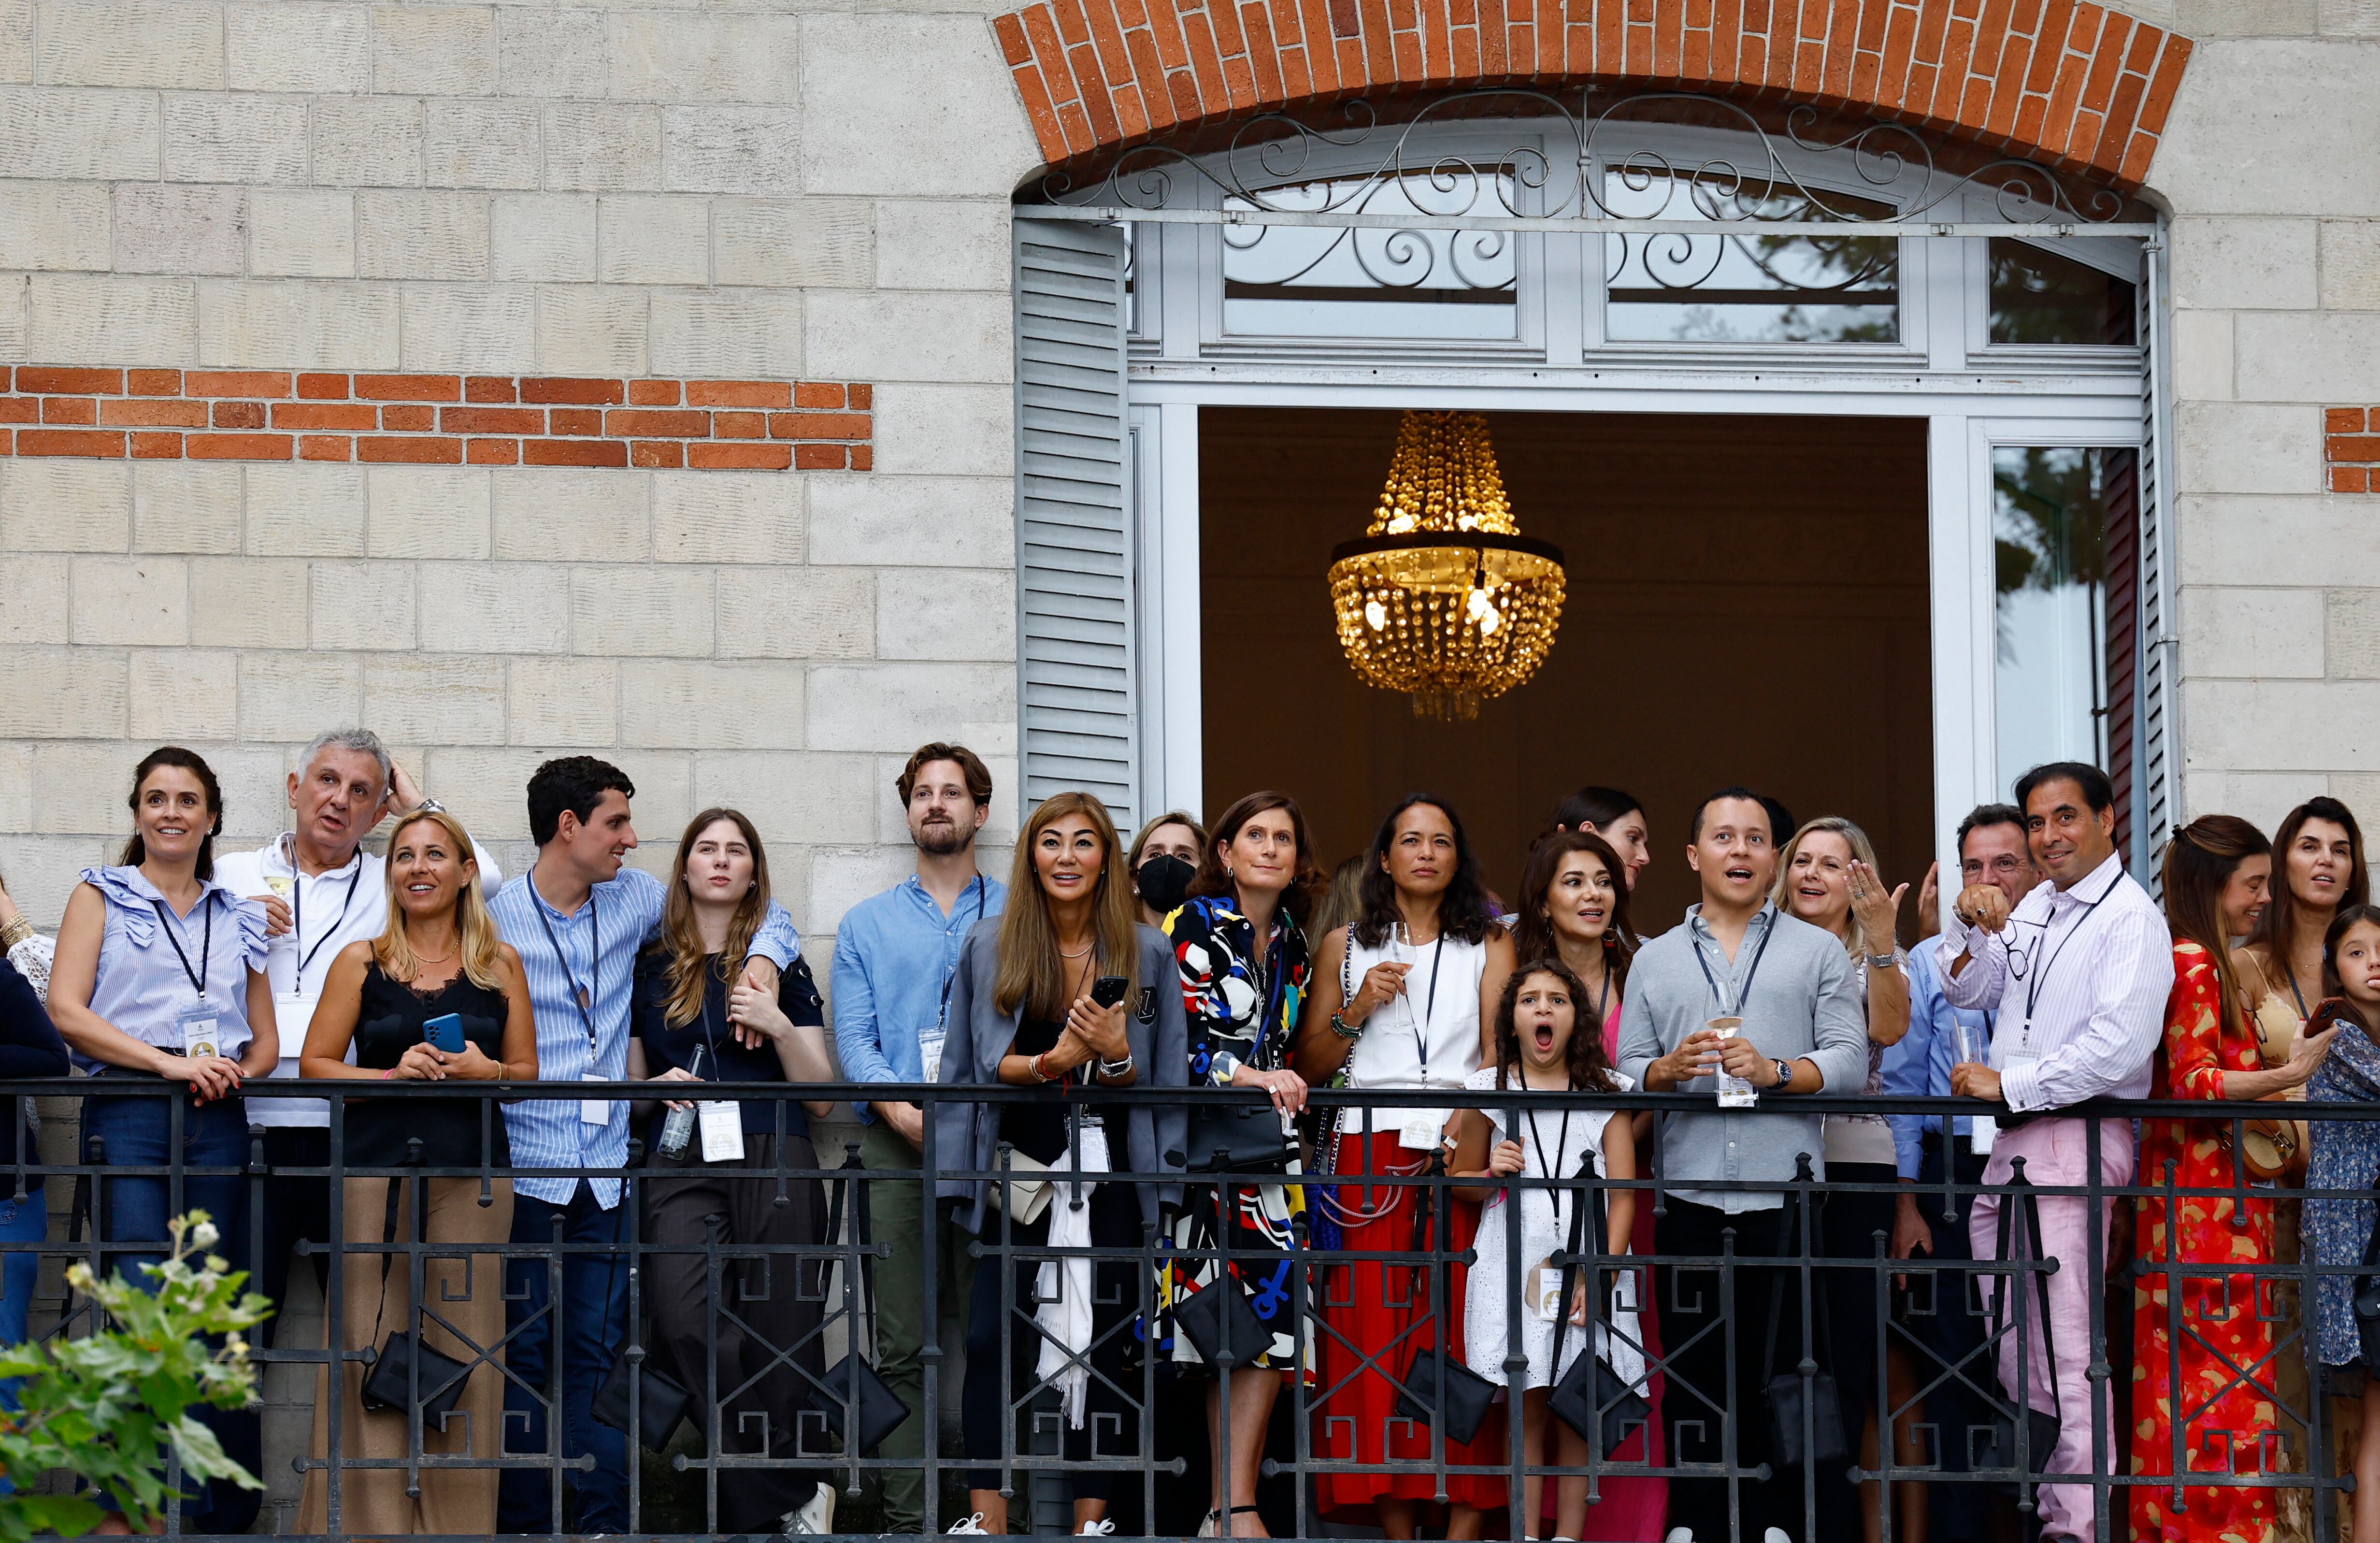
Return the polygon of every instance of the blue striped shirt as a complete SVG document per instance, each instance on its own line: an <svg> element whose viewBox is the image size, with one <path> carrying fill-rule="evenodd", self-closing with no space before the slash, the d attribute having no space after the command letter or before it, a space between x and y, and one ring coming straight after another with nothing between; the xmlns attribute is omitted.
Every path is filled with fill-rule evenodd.
<svg viewBox="0 0 2380 1543"><path fill-rule="evenodd" d="M643 946L658 939L667 890L662 881L639 869L624 868L614 879L596 884L575 914L565 916L534 892L528 873L511 880L487 903L501 935L520 954L534 1011L540 1081L581 1081L590 1071L605 1081L625 1079L635 962ZM552 1098L504 1105L512 1163L517 1168L620 1170L625 1166L630 1104L613 1100L608 1124L584 1124L578 1099ZM798 954L798 936L784 907L771 901L749 951L784 968ZM553 1205L567 1204L579 1178L571 1174L549 1179L516 1178L516 1192ZM622 1180L589 1176L588 1181L600 1206L608 1209L619 1201ZM589 987L592 1011L582 1015L573 982Z"/></svg>

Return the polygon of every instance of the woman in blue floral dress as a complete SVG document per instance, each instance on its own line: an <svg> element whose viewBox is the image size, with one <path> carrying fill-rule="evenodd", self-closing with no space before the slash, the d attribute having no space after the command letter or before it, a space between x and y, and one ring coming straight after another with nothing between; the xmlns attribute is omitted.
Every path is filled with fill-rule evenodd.
<svg viewBox="0 0 2380 1543"><path fill-rule="evenodd" d="M1256 1487L1267 1427L1285 1375L1309 1372L1298 1328L1293 1270L1305 1203L1291 1121L1305 1107L1306 1086L1289 1064L1310 970L1304 924L1322 886L1303 814L1286 795L1258 792L1236 801L1211 827L1184 903L1164 921L1176 957L1188 1028L1190 1086L1262 1088L1270 1098L1282 1125L1281 1182L1224 1186L1197 1180L1201 1154L1190 1153L1194 1172L1172 1240L1178 1249L1228 1254L1230 1275L1271 1334L1263 1352L1231 1375L1229 1486L1219 1462L1203 1536L1267 1537L1257 1513ZM1170 1310L1217 1284L1220 1259L1194 1257L1170 1258L1160 1269L1160 1298ZM1208 1391L1209 1442L1220 1453L1220 1379ZM1196 1365L1202 1357L1178 1325L1172 1338L1175 1363Z"/></svg>
<svg viewBox="0 0 2380 1543"><path fill-rule="evenodd" d="M2315 1008L2307 1029L2318 1033L2335 1014L2338 1031L2326 1057L2308 1085L2307 1103L2380 1101L2380 906L2342 905L2325 934L2323 972L2325 990L2338 994ZM2380 1185L2380 1122L2316 1119L2310 1120L2311 1150L2302 1218L2307 1257L2324 1269L2353 1269L2364 1260L2376 1221L2373 1190ZM2314 1354L2336 1383L2340 1374L2362 1367L2363 1359L2351 1301L2365 1279L2358 1274L2321 1274L2312 1292ZM2364 1378L2362 1437L2353 1462L2359 1498L2380 1493L2380 1376ZM2380 1543L2380 1505L2353 1502L2342 1495L2342 1505L2352 1504L2351 1543Z"/></svg>

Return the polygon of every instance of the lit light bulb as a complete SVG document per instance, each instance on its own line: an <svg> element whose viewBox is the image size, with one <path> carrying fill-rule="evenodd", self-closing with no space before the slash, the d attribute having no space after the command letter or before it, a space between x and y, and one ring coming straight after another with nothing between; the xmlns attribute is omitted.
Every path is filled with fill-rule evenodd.
<svg viewBox="0 0 2380 1543"><path fill-rule="evenodd" d="M1376 632L1384 630L1387 623L1387 610L1378 600L1371 600L1365 604L1364 614L1367 625Z"/></svg>
<svg viewBox="0 0 2380 1543"><path fill-rule="evenodd" d="M1483 636L1491 636L1500 625L1501 618L1487 590L1473 588L1469 592L1466 606L1467 614L1477 625Z"/></svg>

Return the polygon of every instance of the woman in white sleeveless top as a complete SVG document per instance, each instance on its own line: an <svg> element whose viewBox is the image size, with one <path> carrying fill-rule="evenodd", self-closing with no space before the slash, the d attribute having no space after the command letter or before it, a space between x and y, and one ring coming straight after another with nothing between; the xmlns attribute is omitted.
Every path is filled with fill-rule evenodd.
<svg viewBox="0 0 2380 1543"><path fill-rule="evenodd" d="M1442 799L1414 795L1383 821L1366 862L1357 921L1317 941L1312 1006L1302 1027L1294 1068L1313 1085L1443 1090L1443 1107L1373 1111L1343 1110L1322 1140L1321 1170L1356 1180L1316 1188L1313 1247L1355 1253L1412 1251L1421 1189L1366 1186L1361 1175L1415 1175L1441 1160L1444 1124L1486 1054L1481 1024L1491 1023L1513 962L1510 939L1498 925L1458 816ZM1439 1343L1463 1346L1463 1268L1451 1265L1438 1281L1405 1266L1343 1264L1317 1270L1314 1299L1327 1330L1319 1348L1324 1395L1315 1402L1314 1452L1324 1465L1429 1460L1432 1432L1400 1421L1396 1383L1417 1351ZM1320 1513L1329 1522L1378 1523L1391 1538L1415 1537L1416 1503L1434 1499L1439 1482L1429 1474L1323 1473L1318 1481ZM1468 1444L1446 1441L1449 1538L1477 1538L1481 1509L1505 1505L1505 1442L1500 1421L1492 1417ZM1478 1207L1449 1195L1434 1233L1439 1245L1454 1251L1470 1246Z"/></svg>

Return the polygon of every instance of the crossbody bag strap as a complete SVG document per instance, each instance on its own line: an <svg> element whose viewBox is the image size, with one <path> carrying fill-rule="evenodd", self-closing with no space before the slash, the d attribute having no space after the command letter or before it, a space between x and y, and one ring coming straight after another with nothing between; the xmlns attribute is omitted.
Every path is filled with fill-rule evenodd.
<svg viewBox="0 0 2380 1543"><path fill-rule="evenodd" d="M1568 1239L1569 1257L1564 1264L1560 1296L1556 1304L1557 1330L1554 1339L1550 1372L1559 1381L1563 1346L1571 1322L1571 1301L1576 1294L1579 1273L1585 1262L1585 1230L1591 1203L1599 1238L1603 1235L1607 1215L1605 1195L1594 1171L1594 1156L1591 1150L1582 1155L1578 1178L1582 1195L1588 1202L1575 1206ZM1593 1322L1601 1322L1604 1313L1598 1280L1589 1297L1595 1303Z"/></svg>
<svg viewBox="0 0 2380 1543"><path fill-rule="evenodd" d="M840 1239L846 1194L853 1194L854 1257L857 1272L857 1308L861 1316L872 1319L872 1259L868 1251L869 1220L867 1206L867 1181L856 1176L837 1179L832 1184L827 1234L830 1241ZM854 1149L839 1171L850 1173L864 1167L858 1153Z"/></svg>
<svg viewBox="0 0 2380 1543"><path fill-rule="evenodd" d="M376 1350L381 1341L381 1331L385 1311L386 1284L393 1267L400 1207L400 1185L403 1181L400 1176L393 1175L388 1178L384 1217L383 1244L389 1245L383 1252L381 1297L377 1307L372 1340Z"/></svg>

